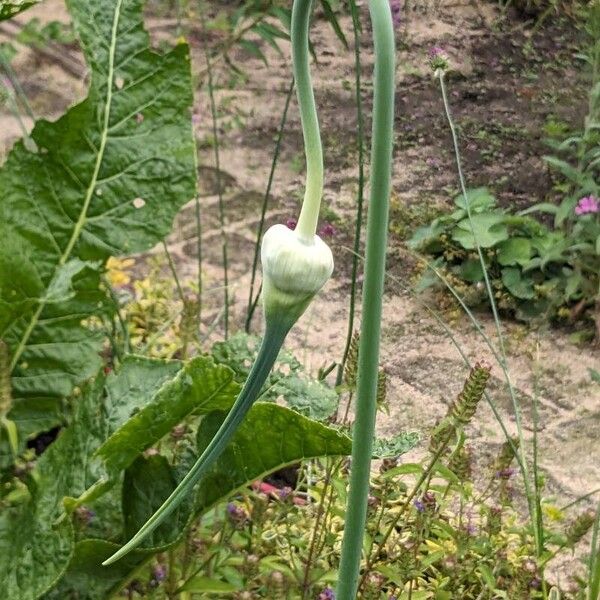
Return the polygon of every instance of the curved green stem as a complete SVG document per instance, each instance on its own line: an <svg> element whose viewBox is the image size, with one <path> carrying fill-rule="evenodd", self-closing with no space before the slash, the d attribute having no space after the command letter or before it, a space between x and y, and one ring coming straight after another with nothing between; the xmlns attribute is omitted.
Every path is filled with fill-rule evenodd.
<svg viewBox="0 0 600 600"><path fill-rule="evenodd" d="M366 520L371 458L375 424L383 289L384 285L393 139L395 56L394 33L390 8L388 0L370 0L369 5L373 29L375 52L374 96L370 202L367 223L366 255L361 334L360 340L356 416L353 433L353 443L351 477L345 520L345 527L337 591L337 600L355 600Z"/></svg>
<svg viewBox="0 0 600 600"><path fill-rule="evenodd" d="M292 52L293 66L304 138L306 161L306 183L304 199L296 230L300 235L310 241L314 237L316 231L323 188L323 157L322 146L309 66L309 44L308 35L310 19L312 8L312 0L295 0L293 5L291 27Z"/></svg>
<svg viewBox="0 0 600 600"><path fill-rule="evenodd" d="M207 447L188 473L162 505L130 540L123 547L101 564L106 565L114 563L136 547L172 513L219 457L235 433L243 419L256 400L265 381L276 359L282 345L289 330L287 326L272 323L268 324L255 362L245 384L232 408L217 432Z"/></svg>

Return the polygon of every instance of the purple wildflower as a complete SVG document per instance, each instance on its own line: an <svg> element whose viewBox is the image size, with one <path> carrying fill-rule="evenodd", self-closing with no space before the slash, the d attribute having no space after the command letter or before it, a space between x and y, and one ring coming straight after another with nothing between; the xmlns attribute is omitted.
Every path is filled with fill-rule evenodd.
<svg viewBox="0 0 600 600"><path fill-rule="evenodd" d="M295 230L295 229L297 225L297 220L293 218L289 218L286 222L286 226L291 230Z"/></svg>
<svg viewBox="0 0 600 600"><path fill-rule="evenodd" d="M336 235L337 231L333 225L329 223L325 223L321 228L319 231L319 235L323 237L332 237Z"/></svg>
<svg viewBox="0 0 600 600"><path fill-rule="evenodd" d="M326 587L319 595L317 600L335 600L335 593L333 589L329 587Z"/></svg>
<svg viewBox="0 0 600 600"><path fill-rule="evenodd" d="M499 478L506 480L510 479L511 476L515 473L515 469L508 467L510 468L505 468L498 471L497 470L496 476Z"/></svg>
<svg viewBox="0 0 600 600"><path fill-rule="evenodd" d="M401 23L401 0L390 0L390 5L392 17L392 21L395 28L399 27Z"/></svg>
<svg viewBox="0 0 600 600"><path fill-rule="evenodd" d="M156 565L153 570L153 578L157 581L163 581L166 577L167 574L166 567L162 565Z"/></svg>
<svg viewBox="0 0 600 600"><path fill-rule="evenodd" d="M417 499L413 503L417 511L421 513L425 511L425 505L422 501Z"/></svg>
<svg viewBox="0 0 600 600"><path fill-rule="evenodd" d="M448 69L449 65L449 57L445 50L438 46L434 46L429 50L427 55L428 57L429 63L433 71L436 72L440 70L444 71Z"/></svg>
<svg viewBox="0 0 600 600"><path fill-rule="evenodd" d="M227 504L226 510L229 517L233 522L238 524L242 524L249 520L249 516L247 512L241 507L232 502Z"/></svg>
<svg viewBox="0 0 600 600"><path fill-rule="evenodd" d="M575 210L576 215L581 216L587 214L596 213L600 212L600 202L598 198L592 195L590 195L581 198L576 205Z"/></svg>
<svg viewBox="0 0 600 600"><path fill-rule="evenodd" d="M292 492L292 488L288 486L286 486L278 490L278 495L281 500L284 500L288 498Z"/></svg>

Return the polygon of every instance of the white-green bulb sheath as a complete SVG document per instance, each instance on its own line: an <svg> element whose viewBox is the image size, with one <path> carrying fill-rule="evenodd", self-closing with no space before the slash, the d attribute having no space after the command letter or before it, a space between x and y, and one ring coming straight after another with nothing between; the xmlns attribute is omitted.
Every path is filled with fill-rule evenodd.
<svg viewBox="0 0 600 600"><path fill-rule="evenodd" d="M299 235L310 241L316 231L323 188L323 154L317 114L309 66L309 40L308 35L312 5L312 0L295 0L293 4L291 24L292 54L294 74L299 105L304 138L306 161L306 184L303 204L296 228Z"/></svg>

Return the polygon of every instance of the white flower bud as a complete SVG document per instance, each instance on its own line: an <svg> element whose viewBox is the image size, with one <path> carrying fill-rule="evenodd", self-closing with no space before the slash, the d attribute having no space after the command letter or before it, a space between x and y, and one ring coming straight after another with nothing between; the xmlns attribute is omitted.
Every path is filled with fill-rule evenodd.
<svg viewBox="0 0 600 600"><path fill-rule="evenodd" d="M326 283L333 271L333 258L330 248L319 236L315 235L308 241L284 225L278 224L273 226L265 233L261 248L261 258L263 274L263 299L266 318L276 316L290 321L290 326L300 317L314 296Z"/></svg>

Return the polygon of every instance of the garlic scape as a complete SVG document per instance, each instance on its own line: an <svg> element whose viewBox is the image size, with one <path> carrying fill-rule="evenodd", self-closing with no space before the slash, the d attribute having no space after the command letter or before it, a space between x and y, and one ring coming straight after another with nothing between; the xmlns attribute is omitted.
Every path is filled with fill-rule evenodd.
<svg viewBox="0 0 600 600"><path fill-rule="evenodd" d="M118 560L140 544L181 502L214 464L230 441L247 413L255 402L273 366L287 334L328 280L333 270L332 252L316 233L323 183L323 164L321 142L309 70L308 51L308 29L312 0L294 0L291 32L294 72L303 128L307 163L307 174L305 196L297 227L294 231L283 225L274 225L264 235L261 247L261 259L263 275L262 301L265 319L265 333L255 361L240 394L214 437L188 473L162 505L127 543L102 564L108 565Z"/></svg>
<svg viewBox="0 0 600 600"><path fill-rule="evenodd" d="M330 248L319 236L315 235L308 239L302 236L297 230L293 231L280 223L271 227L264 235L261 250L261 259L263 278L263 304L266 322L292 326L304 312L317 292L325 285L333 272L333 258Z"/></svg>

